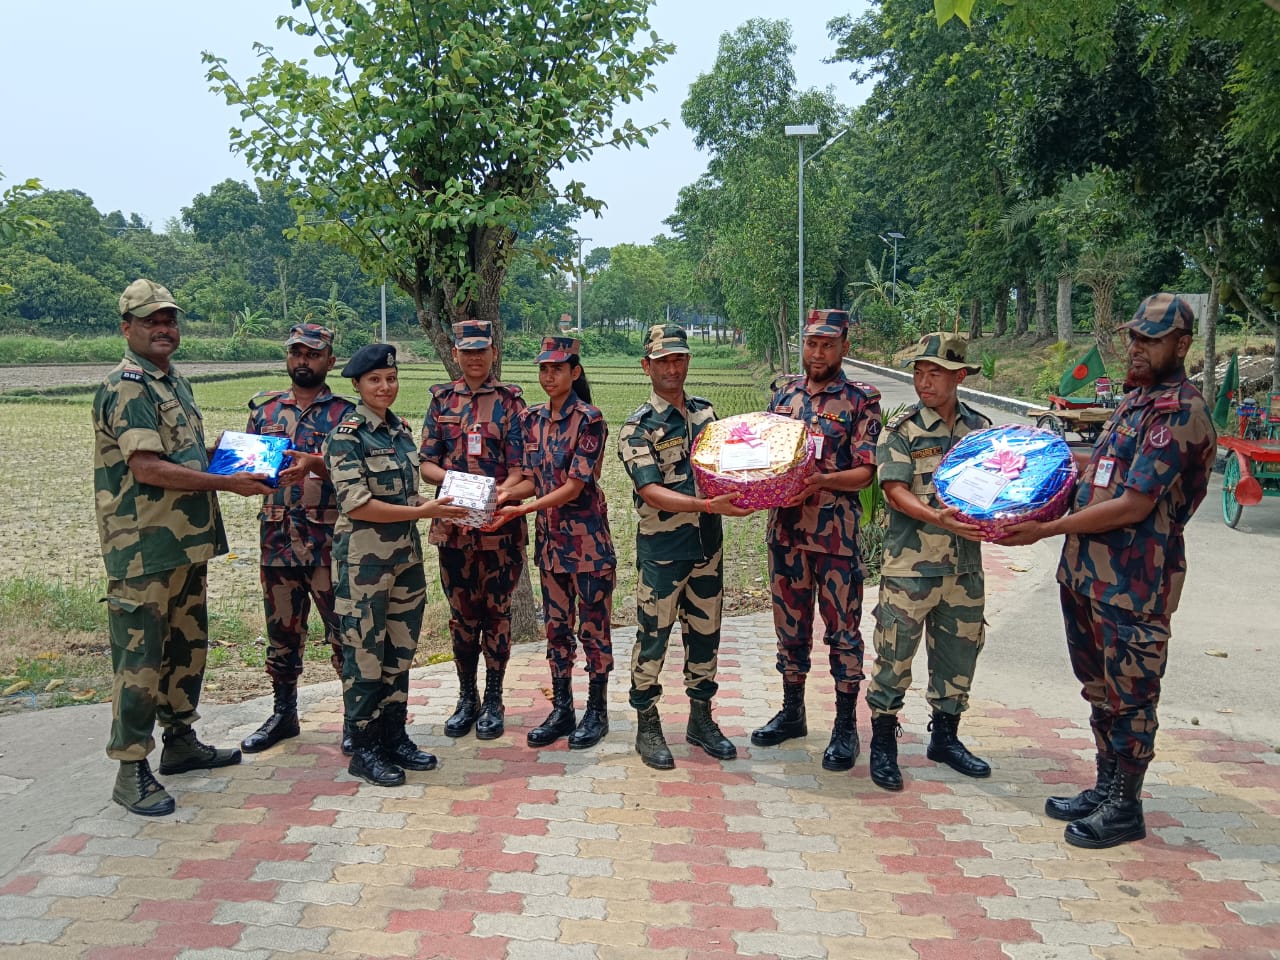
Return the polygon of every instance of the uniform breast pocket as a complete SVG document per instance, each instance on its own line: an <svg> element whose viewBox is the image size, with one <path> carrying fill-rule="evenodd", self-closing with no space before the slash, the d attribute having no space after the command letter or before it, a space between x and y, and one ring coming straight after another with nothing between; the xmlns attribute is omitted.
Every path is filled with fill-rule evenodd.
<svg viewBox="0 0 1280 960"><path fill-rule="evenodd" d="M391 497L402 494L404 490L404 482L401 463L391 456L368 457L365 462L367 474L367 482L371 491L378 497Z"/></svg>
<svg viewBox="0 0 1280 960"><path fill-rule="evenodd" d="M197 432L200 420L196 419L193 423L176 399L171 406L162 403L159 412L161 435L167 452L175 453L196 444Z"/></svg>
<svg viewBox="0 0 1280 960"><path fill-rule="evenodd" d="M657 462L663 478L664 485L669 485L683 481L687 478L687 462L682 445L675 445L657 452Z"/></svg>
<svg viewBox="0 0 1280 960"><path fill-rule="evenodd" d="M935 485L934 478L937 467L941 460L940 455L913 460L914 470L913 491L918 494L932 496L935 491Z"/></svg>

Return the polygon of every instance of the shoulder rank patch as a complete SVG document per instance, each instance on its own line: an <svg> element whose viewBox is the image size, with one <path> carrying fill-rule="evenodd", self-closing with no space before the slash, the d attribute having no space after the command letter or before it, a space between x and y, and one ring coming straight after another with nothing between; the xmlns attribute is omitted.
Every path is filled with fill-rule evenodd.
<svg viewBox="0 0 1280 960"><path fill-rule="evenodd" d="M521 397L523 392L522 387L516 384L510 383L500 383L496 385L498 390L505 392L514 397Z"/></svg>
<svg viewBox="0 0 1280 960"><path fill-rule="evenodd" d="M934 456L939 456L944 452L940 445L933 446L911 451L911 459L923 459Z"/></svg>
<svg viewBox="0 0 1280 960"><path fill-rule="evenodd" d="M675 437L661 441L655 444L655 450L660 451L673 447L682 445L684 442L684 437Z"/></svg>
<svg viewBox="0 0 1280 960"><path fill-rule="evenodd" d="M248 402L248 408L251 410L259 408L271 400L283 396L288 391L262 391L252 397Z"/></svg>
<svg viewBox="0 0 1280 960"><path fill-rule="evenodd" d="M128 367L121 371L120 375L121 379L136 382L144 382L145 376L141 368Z"/></svg>
<svg viewBox="0 0 1280 960"><path fill-rule="evenodd" d="M653 409L651 404L646 401L631 414L626 418L625 422L630 424L639 422L643 417Z"/></svg>
<svg viewBox="0 0 1280 960"><path fill-rule="evenodd" d="M864 394L869 401L878 401L881 397L880 391L874 386L864 381L850 380L849 382L856 388Z"/></svg>
<svg viewBox="0 0 1280 960"><path fill-rule="evenodd" d="M1154 410L1165 412L1177 411L1181 409L1182 405L1180 398L1176 394L1170 393L1166 393L1155 399L1152 406Z"/></svg>
<svg viewBox="0 0 1280 960"><path fill-rule="evenodd" d="M698 396L690 395L688 398L688 407L692 410L698 410L710 408L712 405L710 400Z"/></svg>
<svg viewBox="0 0 1280 960"><path fill-rule="evenodd" d="M452 383L446 383L444 384L437 384L430 387L429 392L433 398L438 398L448 392L452 391Z"/></svg>
<svg viewBox="0 0 1280 960"><path fill-rule="evenodd" d="M916 410L909 408L897 414L884 424L884 427L890 430L895 430L912 417Z"/></svg>
<svg viewBox="0 0 1280 960"><path fill-rule="evenodd" d="M770 382L770 389L776 392L780 388L785 385L789 385L801 379L802 374L779 374Z"/></svg>
<svg viewBox="0 0 1280 960"><path fill-rule="evenodd" d="M345 419L335 428L335 433L344 434L354 434L364 422L363 416L353 416Z"/></svg>

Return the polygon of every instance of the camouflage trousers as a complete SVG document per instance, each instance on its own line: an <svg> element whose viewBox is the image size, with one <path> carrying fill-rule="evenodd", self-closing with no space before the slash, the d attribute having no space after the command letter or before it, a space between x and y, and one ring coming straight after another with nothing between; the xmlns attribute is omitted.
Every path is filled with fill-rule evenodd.
<svg viewBox="0 0 1280 960"><path fill-rule="evenodd" d="M313 601L325 628L325 636L331 648L330 661L338 677L342 677L343 653L341 624L333 609L334 598L331 566L323 565L307 567L260 566L260 578L263 594L268 649L266 659L266 673L276 683L295 684L303 673L303 654L308 634L308 620Z"/></svg>
<svg viewBox="0 0 1280 960"><path fill-rule="evenodd" d="M581 641L589 675L605 676L613 670L611 627L612 596L615 583L615 572L612 568L602 572L569 572L541 570L540 577L547 644L547 655L553 678L571 677L576 657L577 638ZM575 639L575 605L577 626Z"/></svg>
<svg viewBox="0 0 1280 960"><path fill-rule="evenodd" d="M901 709L912 678L912 661L927 627L926 649L929 675L926 698L933 711L957 715L966 709L977 659L985 641L984 600L984 577L981 571L961 575L926 577L884 577L880 583L874 640L877 657L866 700L874 715L895 714Z"/></svg>
<svg viewBox="0 0 1280 960"><path fill-rule="evenodd" d="M769 573L773 598L773 620L778 640L777 669L786 683L801 682L810 671L815 599L825 627L824 640L829 649L829 664L837 691L853 692L863 677L864 646L860 628L862 608L863 580L857 557L833 555L770 543L769 552Z"/></svg>
<svg viewBox="0 0 1280 960"><path fill-rule="evenodd" d="M1158 725L1157 708L1167 661L1170 621L1169 616L1140 614L1091 599L1063 585L1059 588L1070 660L1074 674L1082 685L1082 696L1091 706L1091 725L1099 753L1116 757L1122 768L1135 772L1144 771L1154 755L1154 743Z"/></svg>
<svg viewBox="0 0 1280 960"><path fill-rule="evenodd" d="M717 691L716 675L722 615L723 586L722 553L718 551L706 561L639 561L638 566L637 595L637 635L633 650L630 705L640 711L660 698L662 688L659 679L665 659L670 633L678 616L681 623L685 658L684 677L687 694L691 700L711 701Z"/></svg>
<svg viewBox="0 0 1280 960"><path fill-rule="evenodd" d="M390 566L335 564L335 610L340 618L344 648L343 679L345 718L361 729L381 714L384 704L408 702L409 672L415 654L423 620L426 595L425 573L421 561Z"/></svg>
<svg viewBox="0 0 1280 960"><path fill-rule="evenodd" d="M207 591L207 564L199 563L138 577L108 581L106 601L114 676L112 722L106 753L113 760L134 761L144 760L155 747L154 728L156 721L166 728L191 726L198 718L197 708L201 692L208 642Z"/></svg>
<svg viewBox="0 0 1280 960"><path fill-rule="evenodd" d="M511 631L511 597L525 562L524 550L488 550L439 547L440 581L450 608L450 630L455 662L475 664L482 651L489 671L503 669L510 657Z"/></svg>

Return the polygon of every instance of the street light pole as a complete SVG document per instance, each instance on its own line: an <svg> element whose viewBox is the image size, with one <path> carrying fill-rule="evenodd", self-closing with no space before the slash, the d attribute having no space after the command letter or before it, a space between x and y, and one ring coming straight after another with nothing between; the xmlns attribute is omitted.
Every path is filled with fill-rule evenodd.
<svg viewBox="0 0 1280 960"><path fill-rule="evenodd" d="M817 124L785 125L784 130L785 136L797 137L798 153L798 281L797 312L798 316L797 331L797 370L800 365L800 353L802 349L804 320L804 165L803 141L805 136L816 136L820 130Z"/></svg>
<svg viewBox="0 0 1280 960"><path fill-rule="evenodd" d="M891 293L891 305L896 305L897 270L898 260L898 240L905 239L905 235L900 232L894 231L888 231L887 237L892 238L893 258L893 275ZM881 235L880 239L888 245L890 241Z"/></svg>
<svg viewBox="0 0 1280 960"><path fill-rule="evenodd" d="M579 338L581 338L582 332L582 296L583 278L582 245L584 241L588 241L593 238L576 237L577 247L577 320L576 325Z"/></svg>

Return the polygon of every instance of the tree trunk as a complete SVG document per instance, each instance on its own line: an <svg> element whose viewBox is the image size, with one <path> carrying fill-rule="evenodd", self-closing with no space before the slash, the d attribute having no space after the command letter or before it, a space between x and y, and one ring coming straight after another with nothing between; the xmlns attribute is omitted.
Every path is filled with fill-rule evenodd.
<svg viewBox="0 0 1280 960"><path fill-rule="evenodd" d="M969 337L970 341L976 340L982 338L982 302L979 296L975 295L971 300L970 306L969 325Z"/></svg>
<svg viewBox="0 0 1280 960"><path fill-rule="evenodd" d="M1072 290L1072 278L1069 274L1063 273L1058 276L1057 283L1056 320L1058 341L1068 343L1072 342L1072 312L1071 308Z"/></svg>
<svg viewBox="0 0 1280 960"><path fill-rule="evenodd" d="M1217 390L1216 375L1216 329L1219 307L1218 284L1216 276L1220 266L1215 263L1212 271L1206 267L1202 267L1210 280L1209 296L1202 321L1202 329L1204 337L1204 373L1201 391L1211 408L1215 404Z"/></svg>
<svg viewBox="0 0 1280 960"><path fill-rule="evenodd" d="M1003 337L1007 332L1008 308L1008 289L1002 286L996 290L994 299L992 336L996 338Z"/></svg>
<svg viewBox="0 0 1280 960"><path fill-rule="evenodd" d="M287 261L280 257L276 262L277 271L279 280L282 304L282 318L286 330L289 330L287 295Z"/></svg>
<svg viewBox="0 0 1280 960"><path fill-rule="evenodd" d="M1048 304L1048 285L1046 280L1038 277L1035 282L1035 294L1036 342L1051 339L1053 334L1049 319Z"/></svg>
<svg viewBox="0 0 1280 960"><path fill-rule="evenodd" d="M1113 330L1114 326L1113 307L1114 294L1117 278L1107 277L1096 280L1090 287L1094 304L1094 341L1102 357L1118 357L1113 340Z"/></svg>
<svg viewBox="0 0 1280 960"><path fill-rule="evenodd" d="M788 321L787 300L784 295L780 300L780 306L775 325L775 336L777 343L781 372L788 375L791 371L788 344Z"/></svg>
<svg viewBox="0 0 1280 960"><path fill-rule="evenodd" d="M1015 286L1016 303L1015 322L1013 333L1013 338L1020 338L1026 336L1029 331L1029 323L1031 304L1029 298L1030 294L1026 278L1020 278Z"/></svg>

